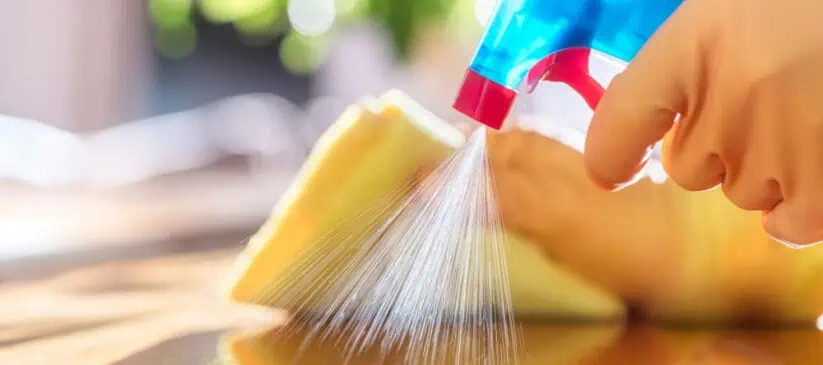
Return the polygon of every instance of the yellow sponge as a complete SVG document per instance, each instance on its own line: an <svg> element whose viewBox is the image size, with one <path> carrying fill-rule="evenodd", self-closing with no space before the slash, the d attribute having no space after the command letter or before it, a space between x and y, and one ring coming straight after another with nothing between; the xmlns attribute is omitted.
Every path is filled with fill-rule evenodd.
<svg viewBox="0 0 823 365"><path fill-rule="evenodd" d="M231 291L231 297L237 301L262 304L260 296L280 273L298 258L298 254L325 234L349 221L355 224L359 221L364 227L369 219L351 219L370 205L379 204L381 199L386 199L405 185L422 162L442 159L464 143L464 135L443 122L425 124L412 122L416 120L435 120L427 117L415 118L406 113L422 112L408 107L400 109L406 99L399 92L389 92L379 102L372 100L365 100L366 107L354 106L348 108L334 125L323 134L296 178L276 206L270 218L252 238L247 249L241 256L238 263L239 272ZM366 229L347 225L348 230Z"/></svg>
<svg viewBox="0 0 823 365"><path fill-rule="evenodd" d="M334 230L351 237L366 235L371 223L391 211L391 206L405 190L421 167L443 159L466 142L461 131L431 114L400 92L391 90L379 99L365 99L360 106L351 106L320 139L297 177L276 206L270 218L252 238L246 250L239 257L230 290L231 299L241 302L269 306L281 306L289 303L279 303L269 296L288 283L295 284L297 278L289 275L302 271L296 266L312 264L301 260L300 254ZM534 245L522 238L506 233L513 306L518 316L567 316L600 319L620 317L624 312L619 300L553 263ZM329 262L322 277L333 277L343 262ZM356 247L335 247L339 250L355 251ZM300 284L310 282L300 279ZM325 242L333 246L337 242Z"/></svg>

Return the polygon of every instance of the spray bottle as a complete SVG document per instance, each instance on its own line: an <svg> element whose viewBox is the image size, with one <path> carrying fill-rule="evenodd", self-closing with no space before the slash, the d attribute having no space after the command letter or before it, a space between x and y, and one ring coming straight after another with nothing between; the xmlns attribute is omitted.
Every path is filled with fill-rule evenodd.
<svg viewBox="0 0 823 365"><path fill-rule="evenodd" d="M592 51L625 67L662 23L678 8L683 0L500 0L492 16L465 77L454 104L455 109L490 128L500 129L508 116L521 86L531 93L542 79L567 84L584 101L590 111L595 109L605 91L603 83L590 74L590 59ZM659 156L652 156L653 160L659 160Z"/></svg>

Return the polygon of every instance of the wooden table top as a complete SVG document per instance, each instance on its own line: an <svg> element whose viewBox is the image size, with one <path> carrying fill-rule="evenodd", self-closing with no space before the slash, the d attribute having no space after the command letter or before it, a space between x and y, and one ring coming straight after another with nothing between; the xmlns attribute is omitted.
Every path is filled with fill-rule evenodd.
<svg viewBox="0 0 823 365"><path fill-rule="evenodd" d="M220 292L220 284L240 248L241 235L210 238L227 244L191 244L192 250L150 250L151 254L63 267L59 270L41 273L28 279L15 279L0 286L0 363L19 365L59 364L80 365L155 365L205 365L225 363L226 348L234 349L234 359L242 365L322 365L343 363L345 357L338 347L322 344L312 346L299 357L300 337L283 337L276 328L283 321L282 313L241 310L224 302ZM535 323L522 325L525 355L520 364L574 365L578 364L677 365L704 364L729 365L804 365L823 364L823 333L811 330L735 331L667 330L641 326L623 328L615 325L581 325ZM372 364L373 358L367 357L351 359L350 364Z"/></svg>

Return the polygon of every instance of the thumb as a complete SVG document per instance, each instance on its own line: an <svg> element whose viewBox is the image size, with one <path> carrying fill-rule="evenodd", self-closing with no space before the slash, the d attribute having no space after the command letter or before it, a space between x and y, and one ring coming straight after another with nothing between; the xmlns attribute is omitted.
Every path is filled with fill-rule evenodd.
<svg viewBox="0 0 823 365"><path fill-rule="evenodd" d="M688 62L698 58L688 55L695 50L689 47L694 42L690 22L690 11L684 7L690 2L686 2L657 30L624 71L613 79L595 112L588 131L584 151L585 166L590 177L598 185L607 189L616 189L631 182L644 166L653 145L660 140L672 127L677 113L685 102L684 81L688 80L694 65Z"/></svg>

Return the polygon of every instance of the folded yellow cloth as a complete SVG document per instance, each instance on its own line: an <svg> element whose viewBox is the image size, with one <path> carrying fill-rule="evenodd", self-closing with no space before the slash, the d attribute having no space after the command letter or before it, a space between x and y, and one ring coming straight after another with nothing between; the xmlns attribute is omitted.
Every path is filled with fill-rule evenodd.
<svg viewBox="0 0 823 365"><path fill-rule="evenodd" d="M366 99L362 105L351 106L321 138L297 177L275 208L270 218L252 238L246 250L238 259L230 290L231 298L240 302L277 307L295 304L279 302L274 294L290 284L289 291L311 292L324 283L314 282L314 287L294 288L295 283L302 284L310 281L295 277L296 273L313 273L300 267L312 264L302 259L300 254L320 241L331 248L337 242L332 238L323 238L331 233L353 237L365 235L371 227L370 223L391 212L392 204L397 201L397 194L409 186L421 167L443 159L466 142L460 130L429 113L401 92L390 91L378 99ZM535 244L510 232L505 232L512 299L516 316L569 317L592 319L609 319L621 317L625 310L618 299L552 262ZM315 302L317 296L306 295L300 304L302 310L322 309L323 303ZM322 277L333 277L345 262L328 262ZM340 240L340 244L354 247L335 247L340 252L357 250L357 240Z"/></svg>

